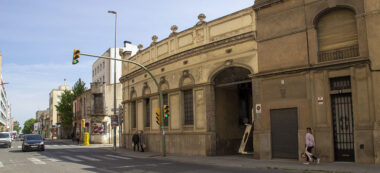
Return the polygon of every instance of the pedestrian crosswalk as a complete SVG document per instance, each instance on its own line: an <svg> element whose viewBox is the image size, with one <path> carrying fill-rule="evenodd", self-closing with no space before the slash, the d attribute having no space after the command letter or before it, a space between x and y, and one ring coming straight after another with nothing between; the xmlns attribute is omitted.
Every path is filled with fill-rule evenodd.
<svg viewBox="0 0 380 173"><path fill-rule="evenodd" d="M109 160L115 160L122 159L127 160L132 158L126 156L120 155L109 154L101 156L81 155L71 154L73 155L61 155L53 157L45 156L41 156L26 158L17 161L18 164L27 165L32 164L41 166L42 165L46 165L53 164L56 162L65 162L78 163L93 162L97 162ZM15 166L14 161L12 160L4 160L6 159L0 157L0 173L2 168L9 166Z"/></svg>

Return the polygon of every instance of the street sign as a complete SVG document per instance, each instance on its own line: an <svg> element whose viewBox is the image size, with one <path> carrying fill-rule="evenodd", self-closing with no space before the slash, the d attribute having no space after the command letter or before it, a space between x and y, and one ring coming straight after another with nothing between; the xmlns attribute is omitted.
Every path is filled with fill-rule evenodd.
<svg viewBox="0 0 380 173"><path fill-rule="evenodd" d="M256 104L256 113L261 113L261 108L262 110L261 104Z"/></svg>
<svg viewBox="0 0 380 173"><path fill-rule="evenodd" d="M111 118L111 124L114 126L118 126L119 122L118 124L118 116L116 115L112 115Z"/></svg>

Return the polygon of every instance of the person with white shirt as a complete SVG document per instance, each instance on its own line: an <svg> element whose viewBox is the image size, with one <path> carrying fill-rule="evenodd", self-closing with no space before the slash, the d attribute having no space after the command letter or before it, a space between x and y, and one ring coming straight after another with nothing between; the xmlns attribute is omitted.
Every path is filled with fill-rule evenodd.
<svg viewBox="0 0 380 173"><path fill-rule="evenodd" d="M305 164L309 164L311 162L316 161L318 165L320 161L321 160L312 154L312 150L315 146L314 136L313 135L311 131L311 128L309 127L308 126L307 131L305 138L305 147L306 145L305 151L307 162L303 163Z"/></svg>

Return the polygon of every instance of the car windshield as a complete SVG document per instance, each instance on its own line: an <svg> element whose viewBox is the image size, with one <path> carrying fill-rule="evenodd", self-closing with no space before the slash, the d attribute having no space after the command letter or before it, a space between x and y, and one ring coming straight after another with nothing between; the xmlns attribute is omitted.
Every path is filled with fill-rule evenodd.
<svg viewBox="0 0 380 173"><path fill-rule="evenodd" d="M42 138L38 135L29 135L25 137L27 138L25 139L30 140L42 140Z"/></svg>
<svg viewBox="0 0 380 173"><path fill-rule="evenodd" d="M9 138L9 134L7 133L0 133L0 138Z"/></svg>

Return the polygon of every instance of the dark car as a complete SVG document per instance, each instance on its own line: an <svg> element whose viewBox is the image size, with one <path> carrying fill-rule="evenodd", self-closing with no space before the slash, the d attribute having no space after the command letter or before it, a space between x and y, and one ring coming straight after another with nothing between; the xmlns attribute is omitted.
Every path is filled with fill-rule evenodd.
<svg viewBox="0 0 380 173"><path fill-rule="evenodd" d="M43 138L40 135L36 134L28 134L24 136L22 146L22 150L23 152L31 150L38 150L43 151L45 150Z"/></svg>

